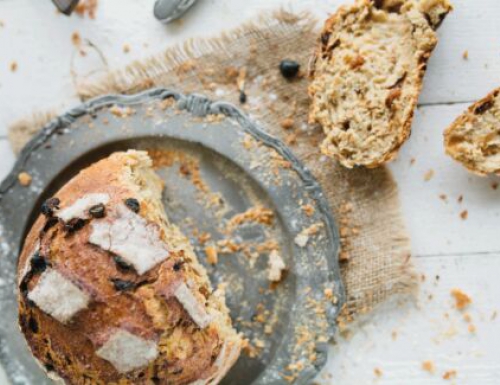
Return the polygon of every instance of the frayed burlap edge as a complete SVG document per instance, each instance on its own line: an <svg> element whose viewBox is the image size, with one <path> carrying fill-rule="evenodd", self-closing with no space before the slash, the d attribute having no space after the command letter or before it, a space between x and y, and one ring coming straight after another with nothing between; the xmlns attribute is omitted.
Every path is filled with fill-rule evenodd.
<svg viewBox="0 0 500 385"><path fill-rule="evenodd" d="M343 322L353 320L356 315L368 313L379 304L397 296L411 298L418 285L410 255L410 243L400 211L397 187L389 171L383 167L372 170L361 169L347 170L323 157L318 150L323 136L321 130L307 125L308 100L307 93L307 80L302 76L296 81L285 81L276 70L281 59L292 58L306 68L316 40L316 20L308 13L296 13L280 10L264 15L216 38L191 40L148 59L134 62L124 69L107 73L104 77L79 82L77 91L82 100L106 94L119 93L131 94L152 87L166 87L185 92L203 93L214 99L223 99L238 104L242 89L249 102L241 106L269 132L289 144L297 156L311 169L322 186L338 221L342 240L341 269L347 292L347 303L344 310ZM37 130L50 120L53 114L40 114L12 125L9 137L14 148L17 152Z"/></svg>

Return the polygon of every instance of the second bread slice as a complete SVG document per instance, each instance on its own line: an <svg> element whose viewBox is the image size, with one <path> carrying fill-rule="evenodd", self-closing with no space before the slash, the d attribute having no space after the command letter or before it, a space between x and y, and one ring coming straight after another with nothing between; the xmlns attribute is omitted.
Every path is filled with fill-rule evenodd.
<svg viewBox="0 0 500 385"><path fill-rule="evenodd" d="M350 168L357 166L376 167L394 158L399 148L410 135L412 119L420 91L428 59L437 43L437 36L435 31L452 8L447 0L358 0L354 5L341 7L326 23L321 36L312 70L313 79L309 88L312 103L310 113L310 123L318 123L323 127L326 137L322 145L323 154L336 158L343 166Z"/></svg>

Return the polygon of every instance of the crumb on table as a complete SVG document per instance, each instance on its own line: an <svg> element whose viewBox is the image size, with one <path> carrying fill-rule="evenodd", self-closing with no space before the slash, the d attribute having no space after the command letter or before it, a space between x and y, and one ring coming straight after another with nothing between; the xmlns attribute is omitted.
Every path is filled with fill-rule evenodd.
<svg viewBox="0 0 500 385"><path fill-rule="evenodd" d="M472 299L465 293L462 290L458 289L454 289L450 292L455 301L455 308L458 310L463 310L467 308L472 302Z"/></svg>
<svg viewBox="0 0 500 385"><path fill-rule="evenodd" d="M427 360L422 362L422 368L423 370L432 374L435 372L435 367L434 362L430 360Z"/></svg>

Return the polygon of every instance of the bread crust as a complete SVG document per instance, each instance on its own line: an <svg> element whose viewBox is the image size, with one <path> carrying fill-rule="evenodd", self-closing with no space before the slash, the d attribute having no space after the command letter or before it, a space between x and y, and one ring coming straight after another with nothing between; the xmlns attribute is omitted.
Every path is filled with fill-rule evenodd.
<svg viewBox="0 0 500 385"><path fill-rule="evenodd" d="M159 210L156 198L142 195L137 186L125 184L123 177L134 164L144 162L145 153L129 152L115 154L87 168L69 182L56 194L61 209L71 205L80 197L94 193L108 194L111 198L106 207L106 215L110 215L115 208L129 198L137 198L140 202L140 215L159 229L163 241L170 246L168 258L140 276L132 269L124 269L109 252L89 243L93 217L79 231L69 232L61 221L44 230L49 219L41 215L30 230L18 262L19 304L19 324L33 355L50 374L59 377L68 384L109 383L132 384L186 384L201 380L208 384L217 376L224 375L237 359L241 348L241 338L232 328L227 308L212 289L205 271L198 262L190 244ZM79 311L68 323L63 323L43 311L26 296L39 282L41 274L33 273L31 260L36 249L52 269L55 269L92 297L88 308ZM124 330L147 341L154 341L158 347L158 357L146 366L122 373L110 362L95 354L116 330ZM213 319L209 326L202 328L195 323L189 313L175 297L163 294L180 281L190 283L195 298L201 302ZM225 358L219 368L214 364L225 343L238 353ZM133 283L133 289L117 289L116 282ZM161 185L154 186L161 191Z"/></svg>
<svg viewBox="0 0 500 385"><path fill-rule="evenodd" d="M310 123L319 123L327 136L322 145L323 154L334 158L347 168L356 166L377 167L394 159L402 145L410 136L412 122L428 61L437 42L435 31L451 8L447 0L420 1L406 0L357 0L353 5L343 6L325 23L312 65L309 93L312 100L309 117ZM392 52L384 52L386 47L376 45L376 40L396 41L395 47L406 44L406 48L400 50L399 57L391 57ZM385 59L392 65L387 68L379 68ZM389 85L384 81L392 78L399 71L399 75ZM350 32L357 27L361 32L356 37ZM375 54L372 45L381 50ZM377 32L382 38L377 40Z"/></svg>
<svg viewBox="0 0 500 385"><path fill-rule="evenodd" d="M446 153L473 173L480 176L485 176L489 174L495 174L500 175L500 135L498 132L498 127L500 116L500 108L499 104L500 88L497 88L480 100L474 103L447 128L444 133L444 143Z"/></svg>

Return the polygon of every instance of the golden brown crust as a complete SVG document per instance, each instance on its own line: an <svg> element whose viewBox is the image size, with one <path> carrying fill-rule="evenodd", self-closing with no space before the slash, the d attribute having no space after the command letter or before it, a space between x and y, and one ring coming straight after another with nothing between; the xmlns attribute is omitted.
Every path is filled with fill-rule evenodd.
<svg viewBox="0 0 500 385"><path fill-rule="evenodd" d="M213 365L225 341L239 349L240 339L232 329L224 305L217 302L207 279L187 241L175 239L176 244L185 246L183 250L172 250L168 259L141 275L117 262L112 254L89 243L92 218L78 231L68 232L61 220L44 231L48 219L40 215L27 237L18 264L20 290L19 301L19 324L34 356L50 372L54 372L69 384L104 383L139 384L187 384L197 380L210 378L221 370ZM27 294L36 286L40 279L40 272L30 273L30 261L35 250L56 270L92 297L88 307L80 311L67 323L62 323L44 312L27 298ZM138 198L137 192L125 185L121 177L124 171L124 157L112 156L84 170L57 193L61 208L67 207L83 196L94 193L106 193L112 198L106 205L106 212L129 198ZM158 342L159 356L147 366L122 374L110 363L96 354L96 350L106 342L114 331L119 329L127 331L146 340ZM220 322L214 322L202 329L198 326L184 307L172 294L166 295L172 286L190 280L198 291L194 294L202 303L207 302ZM141 200L140 216L157 218L156 207L146 200ZM170 227L165 223L158 223L164 241L173 240ZM127 289L117 289L116 282L126 282Z"/></svg>
<svg viewBox="0 0 500 385"><path fill-rule="evenodd" d="M346 167L363 166L370 168L377 167L395 158L400 148L410 135L412 121L428 60L437 42L437 38L433 30L437 28L451 8L447 0L423 0L419 2L395 0L359 0L353 5L340 7L338 11L327 20L320 37L311 71L312 80L308 91L312 100L309 118L311 123L319 123L327 135L322 147L323 153L334 158ZM396 38L400 39L395 47L407 46L393 55L391 47L372 48L373 41L393 43ZM400 70L399 78L389 81ZM348 32L358 28L358 34Z"/></svg>
<svg viewBox="0 0 500 385"><path fill-rule="evenodd" d="M500 116L500 108L498 101L500 94L500 87L489 93L487 96L473 104L448 127L444 133L444 142L446 153L476 175L484 176L490 174L500 174L500 135L498 132L498 127Z"/></svg>

